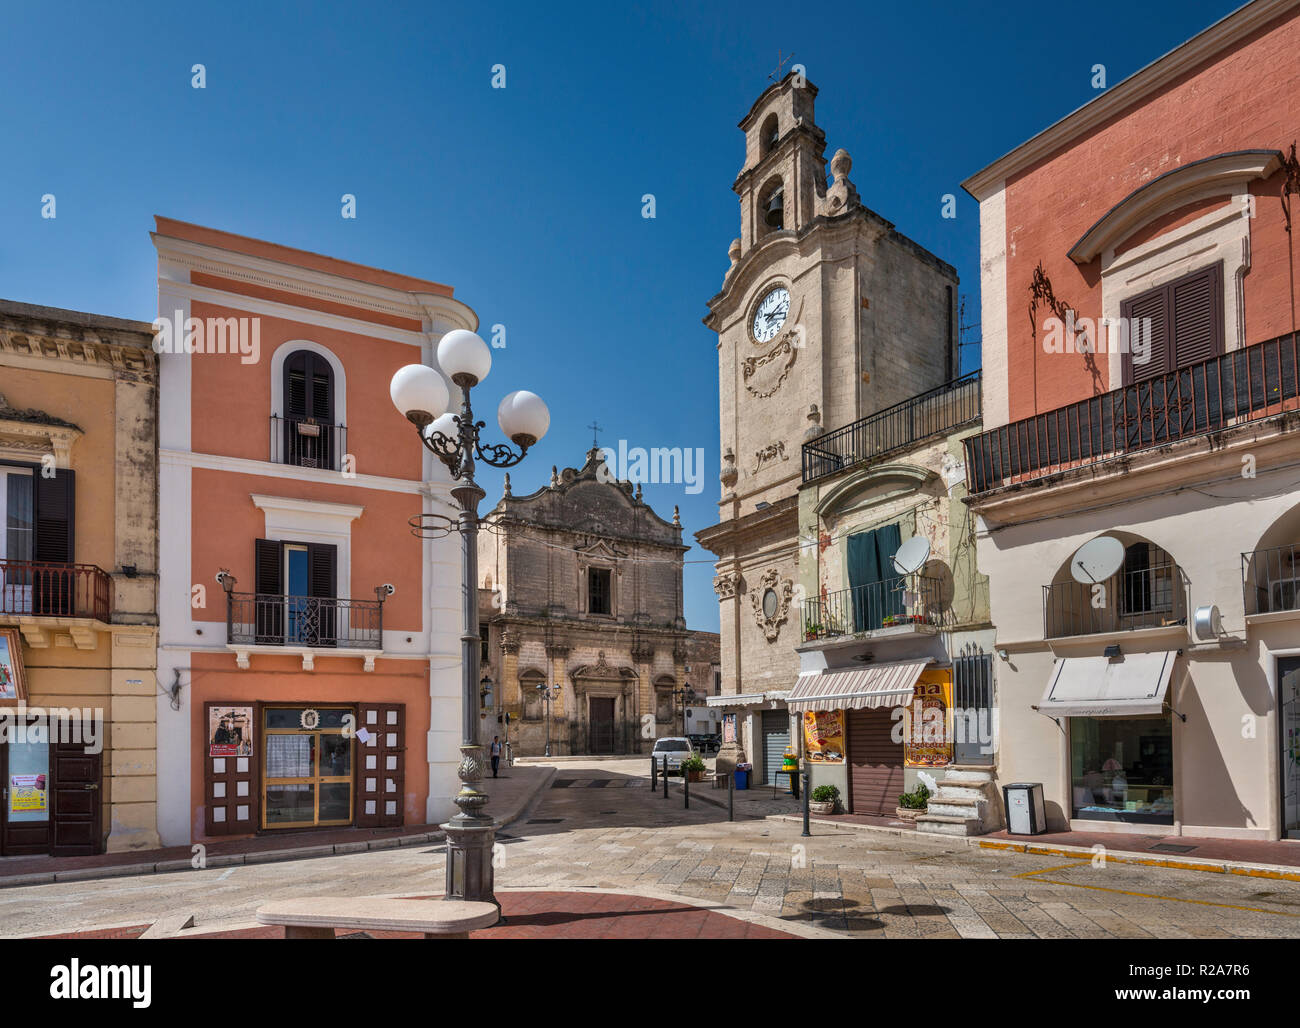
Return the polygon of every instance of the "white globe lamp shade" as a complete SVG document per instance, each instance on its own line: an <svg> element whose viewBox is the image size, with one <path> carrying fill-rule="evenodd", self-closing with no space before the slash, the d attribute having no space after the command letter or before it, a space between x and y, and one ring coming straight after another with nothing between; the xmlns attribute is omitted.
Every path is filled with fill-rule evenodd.
<svg viewBox="0 0 1300 1028"><path fill-rule="evenodd" d="M507 394L500 403L498 410L498 423L506 437L518 443L526 439L529 446L543 438L549 427L550 417L548 407L538 395L526 390L519 390Z"/></svg>
<svg viewBox="0 0 1300 1028"><path fill-rule="evenodd" d="M454 330L442 336L437 347L437 357L440 368L452 381L461 384L457 380L463 376L472 387L486 378L491 366L492 359L489 347L476 333L465 330Z"/></svg>
<svg viewBox="0 0 1300 1028"><path fill-rule="evenodd" d="M449 400L449 390L441 375L431 367L420 364L411 364L398 369L390 383L390 398L399 412L417 422L427 419L436 419L447 411Z"/></svg>
<svg viewBox="0 0 1300 1028"><path fill-rule="evenodd" d="M427 439L436 434L440 434L451 440L457 439L458 427L455 421L455 414L449 411L437 418L423 430L423 434Z"/></svg>

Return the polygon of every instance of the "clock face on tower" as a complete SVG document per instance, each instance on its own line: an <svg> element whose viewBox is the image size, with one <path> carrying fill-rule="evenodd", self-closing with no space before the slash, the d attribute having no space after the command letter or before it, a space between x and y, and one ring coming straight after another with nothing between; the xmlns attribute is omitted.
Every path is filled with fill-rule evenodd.
<svg viewBox="0 0 1300 1028"><path fill-rule="evenodd" d="M790 296L788 289L784 287L776 287L767 293L760 302L755 312L752 325L752 333L756 342L765 343L775 337L782 327L789 312Z"/></svg>

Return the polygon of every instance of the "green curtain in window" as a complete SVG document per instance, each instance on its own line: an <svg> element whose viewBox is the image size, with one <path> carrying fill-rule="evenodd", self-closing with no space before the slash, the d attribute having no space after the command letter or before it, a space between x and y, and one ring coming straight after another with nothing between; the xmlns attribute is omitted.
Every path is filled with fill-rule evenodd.
<svg viewBox="0 0 1300 1028"><path fill-rule="evenodd" d="M896 522L871 531L852 534L848 540L848 572L855 633L880 628L886 616L904 614L902 590L904 581L893 571L892 559L899 547L902 538L899 526Z"/></svg>

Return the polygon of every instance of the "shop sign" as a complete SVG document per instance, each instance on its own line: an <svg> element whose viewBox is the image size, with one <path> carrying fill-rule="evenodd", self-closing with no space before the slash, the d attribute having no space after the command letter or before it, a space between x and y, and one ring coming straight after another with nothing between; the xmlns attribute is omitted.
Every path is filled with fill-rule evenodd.
<svg viewBox="0 0 1300 1028"><path fill-rule="evenodd" d="M905 737L905 766L922 768L943 767L953 762L954 752L951 718L952 688L952 669L935 669L923 672L914 689L913 701L907 711L907 729Z"/></svg>
<svg viewBox="0 0 1300 1028"><path fill-rule="evenodd" d="M0 633L0 700L7 699L25 700L27 696L24 668L22 660L19 630L15 628L1 628Z"/></svg>
<svg viewBox="0 0 1300 1028"><path fill-rule="evenodd" d="M253 708L215 705L209 708L209 757L250 756L253 751Z"/></svg>
<svg viewBox="0 0 1300 1028"><path fill-rule="evenodd" d="M47 810L47 777L43 774L10 775L10 812L43 812Z"/></svg>
<svg viewBox="0 0 1300 1028"><path fill-rule="evenodd" d="M845 737L843 712L839 710L827 711L809 711L803 713L805 752L807 760L814 764L842 764L845 760Z"/></svg>

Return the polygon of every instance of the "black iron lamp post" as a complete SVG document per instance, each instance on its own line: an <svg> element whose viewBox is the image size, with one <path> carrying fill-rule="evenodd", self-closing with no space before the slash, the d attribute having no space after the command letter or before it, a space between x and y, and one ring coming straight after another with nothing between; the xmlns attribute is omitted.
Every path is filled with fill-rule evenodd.
<svg viewBox="0 0 1300 1028"><path fill-rule="evenodd" d="M457 530L461 536L463 601L462 668L462 756L457 772L462 784L454 801L460 811L442 826L447 836L446 899L494 902L492 858L496 823L484 810L489 797L478 788L486 765L479 739L480 639L477 597L477 561L478 505L486 494L474 480L475 458L500 469L516 465L549 428L549 411L541 398L526 390L509 393L498 407L498 422L504 434L516 445L484 443L479 436L486 423L474 420L470 391L486 377L491 365L491 350L477 334L466 330L453 330L442 337L437 348L438 365L463 394L459 415L449 411L450 392L440 373L427 365L415 364L400 368L389 385L393 404L415 427L422 444L447 467L456 483L450 492L461 510L456 520L431 513L410 519L416 534L437 537Z"/></svg>
<svg viewBox="0 0 1300 1028"><path fill-rule="evenodd" d="M559 683L549 687L545 682L538 684L536 688L545 706L546 739L544 755L549 758L551 754L551 700L559 695L560 688Z"/></svg>

